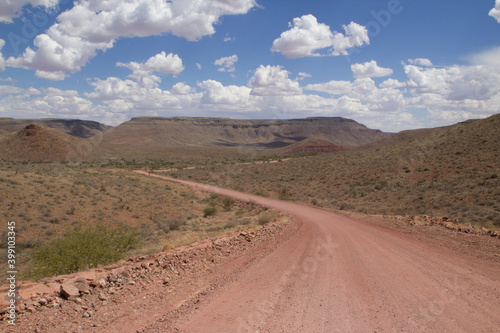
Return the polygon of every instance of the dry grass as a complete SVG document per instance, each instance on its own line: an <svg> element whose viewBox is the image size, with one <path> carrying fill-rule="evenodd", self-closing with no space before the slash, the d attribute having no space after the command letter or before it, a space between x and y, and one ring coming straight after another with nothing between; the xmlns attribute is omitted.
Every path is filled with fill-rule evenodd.
<svg viewBox="0 0 500 333"><path fill-rule="evenodd" d="M5 259L7 221L16 221L16 247L18 255L17 263L24 278L30 278L30 253L36 246L57 238L62 238L76 230L101 225L108 227L125 226L134 230L138 239L138 244L131 254L142 254L158 252L169 246L175 247L185 245L195 241L257 226L260 210L246 203L233 202L230 206L223 197L211 199L207 194L195 192L186 186L135 174L128 170L85 164L76 166L64 163L36 163L0 162L0 213L4 222L0 227L1 256ZM217 210L217 214L205 218L203 212L210 202ZM243 213L235 214L238 210Z"/></svg>

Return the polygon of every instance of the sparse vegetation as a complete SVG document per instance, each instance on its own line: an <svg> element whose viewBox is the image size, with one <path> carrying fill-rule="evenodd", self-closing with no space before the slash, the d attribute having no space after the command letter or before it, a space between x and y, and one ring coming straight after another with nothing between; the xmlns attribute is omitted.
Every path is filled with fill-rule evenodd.
<svg viewBox="0 0 500 333"><path fill-rule="evenodd" d="M214 216L217 212L217 209L214 207L208 207L204 209L204 217Z"/></svg>
<svg viewBox="0 0 500 333"><path fill-rule="evenodd" d="M196 193L186 186L139 175L121 167L124 161L108 161L105 166L91 162L83 162L77 165L70 163L58 163L10 162L2 161L0 167L0 210L5 220L14 220L18 228L16 232L17 250L19 255L18 268L24 278L34 278L33 273L37 264L32 259L33 248L45 245L52 241L60 240L75 232L92 228L99 224L110 229L123 225L135 232L136 246L124 254L129 255L147 254L162 251L164 244L169 244L173 247L181 246L204 239L246 228L258 226L258 215L251 213L255 207L222 196ZM6 248L4 236L0 241L0 262L4 262ZM209 218L204 218L204 208L214 208L217 213ZM37 269L36 277L51 273ZM0 233L5 233L6 223L0 229ZM0 277L4 277L6 273L2 271Z"/></svg>
<svg viewBox="0 0 500 333"><path fill-rule="evenodd" d="M498 176L500 169L500 115L441 131L431 131L426 135L413 140L369 150L320 155L293 159L274 164L264 163L241 165L237 168L220 164L210 170L184 170L179 175L182 179L190 176L193 180L260 195L266 195L284 200L292 200L334 209L359 211L365 213L395 215L421 215L444 216L463 222L500 228L500 182Z"/></svg>
<svg viewBox="0 0 500 333"><path fill-rule="evenodd" d="M33 261L33 267L32 276L39 277L72 273L81 270L96 267L114 262L122 258L125 253L133 248L136 243L135 233L131 230L121 227L111 229L101 225L96 227L83 230L77 230L67 235L62 238L53 240L37 247L31 253Z"/></svg>

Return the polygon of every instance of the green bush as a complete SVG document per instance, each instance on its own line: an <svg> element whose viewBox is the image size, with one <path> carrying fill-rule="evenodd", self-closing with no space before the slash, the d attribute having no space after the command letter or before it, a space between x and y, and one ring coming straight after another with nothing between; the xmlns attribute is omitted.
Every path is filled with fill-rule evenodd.
<svg viewBox="0 0 500 333"><path fill-rule="evenodd" d="M96 227L83 230L77 230L61 239L56 239L44 245L34 248L31 256L34 263L34 277L40 277L67 274L112 263L122 259L124 253L135 245L136 241L134 231L120 227L112 229L101 226Z"/></svg>
<svg viewBox="0 0 500 333"><path fill-rule="evenodd" d="M217 209L214 207L208 207L204 209L204 217L213 216L217 213Z"/></svg>

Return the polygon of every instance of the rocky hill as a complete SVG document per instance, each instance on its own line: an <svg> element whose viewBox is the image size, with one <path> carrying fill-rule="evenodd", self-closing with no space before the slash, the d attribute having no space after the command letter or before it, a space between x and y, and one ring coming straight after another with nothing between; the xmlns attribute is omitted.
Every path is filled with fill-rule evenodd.
<svg viewBox="0 0 500 333"><path fill-rule="evenodd" d="M304 154L315 153L328 153L345 151L350 149L343 146L337 145L327 140L323 139L314 138L310 138L299 142L286 147L286 154L293 154L300 153Z"/></svg>
<svg viewBox="0 0 500 333"><path fill-rule="evenodd" d="M16 132L4 135L0 140L0 159L5 160L42 161L58 161L73 160L74 156L73 152L77 150L78 139L60 131L35 124L31 124Z"/></svg>
<svg viewBox="0 0 500 333"><path fill-rule="evenodd" d="M356 147L386 137L390 135L379 130L370 129L363 125L351 120L338 117L332 118L314 118L283 120L241 120L218 118L191 118L181 117L167 118L142 117L133 119L105 132L102 147L105 152L117 152L125 149L138 152L163 150L167 147L210 147L214 148L235 147L242 147L260 149L285 147L309 138L315 138L329 141L334 144L349 147Z"/></svg>
<svg viewBox="0 0 500 333"><path fill-rule="evenodd" d="M34 123L43 126L55 129L75 137L84 138L88 138L100 133L105 132L112 127L95 121L72 119L24 119L0 118L0 135L5 132L6 133L19 131L28 125Z"/></svg>

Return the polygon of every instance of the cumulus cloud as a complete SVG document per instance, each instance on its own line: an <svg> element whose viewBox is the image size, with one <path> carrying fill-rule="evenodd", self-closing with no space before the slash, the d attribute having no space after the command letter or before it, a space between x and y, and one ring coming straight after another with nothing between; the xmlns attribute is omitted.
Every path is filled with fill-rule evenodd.
<svg viewBox="0 0 500 333"><path fill-rule="evenodd" d="M372 61L361 64L357 63L351 65L351 69L353 73L356 78L379 77L390 76L393 72L393 70L389 68L385 68L379 67L376 61L372 59Z"/></svg>
<svg viewBox="0 0 500 333"><path fill-rule="evenodd" d="M446 100L489 100L493 95L497 95L500 90L500 73L493 71L489 68L484 66L460 66L456 65L442 68L424 68L412 65L405 65L405 72L408 77L407 86L415 96L426 94L433 94L438 95Z"/></svg>
<svg viewBox="0 0 500 333"><path fill-rule="evenodd" d="M265 66L262 65L258 67L253 76L249 81L248 85L251 89L251 94L258 96L272 96L295 95L301 94L302 92L298 82L289 78L290 72L284 69L280 66L273 66L269 65Z"/></svg>
<svg viewBox="0 0 500 333"><path fill-rule="evenodd" d="M299 72L298 74L298 78L297 76L296 80L303 80L305 78L309 78L313 76L309 74L304 72Z"/></svg>
<svg viewBox="0 0 500 333"><path fill-rule="evenodd" d="M47 34L42 34L37 36L34 41L35 50L30 47L26 48L22 56L16 58L12 57L8 58L6 62L7 66L28 69L32 69L36 71L36 75L42 78L55 79L64 79L66 72L77 72L85 65L90 58L96 55L97 50L103 50L113 47L113 41L100 43L94 43L83 39L77 36L70 36L62 33L58 28L58 23L49 28ZM47 73L54 72L52 76Z"/></svg>
<svg viewBox="0 0 500 333"><path fill-rule="evenodd" d="M4 91L7 95L2 96L0 100L0 114L3 116L10 116L18 118L20 114L26 118L61 117L68 118L101 119L103 110L87 99L79 96L77 92L73 90L64 90L53 88L48 88L41 91L33 88L21 88L11 87L10 91Z"/></svg>
<svg viewBox="0 0 500 333"><path fill-rule="evenodd" d="M163 50L162 52L150 58L144 63L133 62L125 63L118 62L117 66L129 68L133 73L129 77L133 78L142 85L148 87L156 87L161 81L160 77L152 74L154 72L176 75L180 74L184 69L182 59L176 54L169 53L167 56Z"/></svg>
<svg viewBox="0 0 500 333"><path fill-rule="evenodd" d="M187 95L196 90L183 82L177 82L172 88L172 93L176 95Z"/></svg>
<svg viewBox="0 0 500 333"><path fill-rule="evenodd" d="M4 71L5 69L5 60L1 51L3 47L5 44L5 40L1 39L0 39L0 71Z"/></svg>
<svg viewBox="0 0 500 333"><path fill-rule="evenodd" d="M333 34L327 24L319 23L313 15L309 14L298 18L294 18L292 23L290 23L291 29L282 33L278 39L274 40L271 50L275 52L279 52L288 58L297 58L311 56L318 56L319 54L314 51L332 46L333 38Z"/></svg>
<svg viewBox="0 0 500 333"><path fill-rule="evenodd" d="M8 85L0 85L0 96L2 95L19 94L23 93L25 90L22 88L17 87Z"/></svg>
<svg viewBox="0 0 500 333"><path fill-rule="evenodd" d="M496 0L495 5L495 7L490 10L489 15L490 16L492 16L494 18L500 23L500 0Z"/></svg>
<svg viewBox="0 0 500 333"><path fill-rule="evenodd" d="M30 4L34 7L45 7L45 9L52 8L58 5L59 0L5 0L0 2L0 22L8 23L12 23L14 18L18 17L22 14L22 10L24 6Z"/></svg>
<svg viewBox="0 0 500 333"><path fill-rule="evenodd" d="M368 34L368 30L363 26L352 21L349 25L343 25L343 29L345 30L345 35L341 33L336 32L333 38L333 46L334 50L331 55L347 55L349 49L356 47L360 47L365 44L369 44L370 42Z"/></svg>
<svg viewBox="0 0 500 333"><path fill-rule="evenodd" d="M298 18L294 18L292 23L289 24L291 28L280 35L273 43L271 50L275 52L279 52L288 58L298 58L312 56L327 55L320 53L316 51L327 48L331 48L330 55L336 55L347 54L348 49L361 46L366 43L369 44L368 32L366 28L354 22L343 26L346 33L345 35L339 32L333 33L328 25L318 22L315 16L308 14Z"/></svg>
<svg viewBox="0 0 500 333"><path fill-rule="evenodd" d="M218 71L225 72L233 72L237 69L235 69L235 64L238 60L238 56L236 54L227 57L223 57L219 59L215 60L214 64L218 66L222 66L218 69Z"/></svg>
<svg viewBox="0 0 500 333"><path fill-rule="evenodd" d="M244 86L234 86L236 85L223 86L220 82L213 80L207 80L198 84L200 88L205 90L201 99L202 107L213 105L217 108L228 108L235 111L239 109L245 109L249 107L250 93L251 89Z"/></svg>
<svg viewBox="0 0 500 333"><path fill-rule="evenodd" d="M390 112L397 112L403 110L405 103L405 98L400 90L392 88L383 88L377 87L374 81L370 78L359 78L352 82L350 81L332 81L324 83L306 85L305 90L319 91L328 93L332 95L341 95L358 100L367 106L368 109L373 111Z"/></svg>
<svg viewBox="0 0 500 333"><path fill-rule="evenodd" d="M57 23L50 27L47 32L36 37L34 43L34 50L29 46L19 58L10 57L7 62L8 66L37 70L40 77L50 78L45 72L59 72L51 79L59 79L63 78L60 72L77 72L100 50L104 51L112 47L117 39L123 37L143 37L170 33L191 41L196 41L205 36L215 33L214 25L219 22L220 16L227 15L244 14L256 5L255 0L238 0L234 1L212 0L201 1L195 0L176 0L172 1L156 0L131 0L127 1L115 0L102 1L98 0L80 0L70 9L60 14L57 18Z"/></svg>
<svg viewBox="0 0 500 333"><path fill-rule="evenodd" d="M433 66L432 62L428 59L422 58L417 58L415 59L408 59L408 62L411 64L418 66L427 67L431 67Z"/></svg>
<svg viewBox="0 0 500 333"><path fill-rule="evenodd" d="M500 67L500 47L496 47L491 49L478 53L469 56L469 60L475 65L482 65L492 67L495 69L499 69Z"/></svg>

